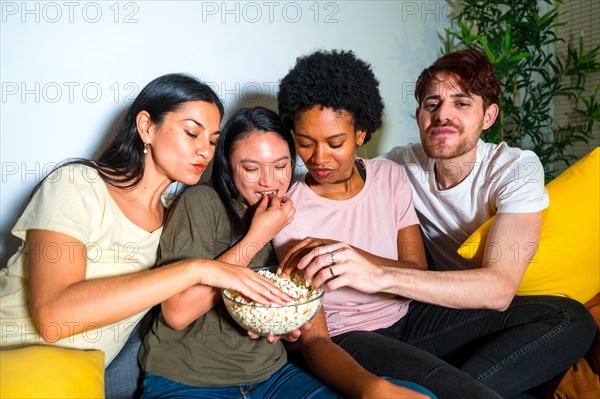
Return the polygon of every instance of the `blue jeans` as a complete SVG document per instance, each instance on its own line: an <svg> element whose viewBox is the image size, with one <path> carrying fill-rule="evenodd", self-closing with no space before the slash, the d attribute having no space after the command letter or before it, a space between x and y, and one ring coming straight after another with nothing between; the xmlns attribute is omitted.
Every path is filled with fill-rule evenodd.
<svg viewBox="0 0 600 399"><path fill-rule="evenodd" d="M266 381L250 385L223 387L198 387L182 384L151 373L145 373L142 389L142 399L192 399L196 398L225 399L314 399L333 399L344 398L344 396L328 387L308 373L291 363L287 364L276 372ZM422 393L429 394L432 399L437 399L432 393L415 384L394 380L390 380L395 384L404 386Z"/></svg>
<svg viewBox="0 0 600 399"><path fill-rule="evenodd" d="M595 323L587 309L578 302L567 298L547 296L515 297L508 310L501 312L492 310L470 309L453 309L412 301L407 315L391 327L370 332L359 331L347 333L333 338L335 342L347 351L367 369L376 374L409 380L428 388L440 398L475 397L487 397L462 391L466 387L456 379L456 374L446 368L448 364L422 355L442 357L450 363L505 397L517 394L545 382L569 367L585 354L590 347L596 333ZM470 389L477 388L469 384Z"/></svg>
<svg viewBox="0 0 600 399"><path fill-rule="evenodd" d="M123 348L116 357L105 370L105 399L136 399L142 375L142 370L138 363L137 358L142 341L142 333L139 323L133 331L131 335Z"/></svg>

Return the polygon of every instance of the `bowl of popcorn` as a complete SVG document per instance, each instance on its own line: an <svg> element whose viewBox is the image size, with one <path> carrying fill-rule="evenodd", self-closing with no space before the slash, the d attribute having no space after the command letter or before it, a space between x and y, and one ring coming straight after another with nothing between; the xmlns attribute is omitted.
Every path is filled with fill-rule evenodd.
<svg viewBox="0 0 600 399"><path fill-rule="evenodd" d="M237 323L247 330L262 336L272 333L277 336L284 336L299 328L314 317L321 305L323 295L323 291L314 287L304 279L302 274L296 272L289 277L281 277L275 273L277 267L263 267L252 269L266 278L295 300L285 305L272 304L268 305L256 303L234 290L226 289L222 290L222 297L228 312Z"/></svg>

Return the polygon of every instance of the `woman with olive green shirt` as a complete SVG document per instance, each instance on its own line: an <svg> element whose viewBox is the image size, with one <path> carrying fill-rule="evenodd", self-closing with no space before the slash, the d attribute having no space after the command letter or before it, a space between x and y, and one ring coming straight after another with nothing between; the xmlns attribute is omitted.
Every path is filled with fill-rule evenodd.
<svg viewBox="0 0 600 399"><path fill-rule="evenodd" d="M194 397L227 398L293 398L320 399L350 397L426 398L421 387L381 378L366 371L328 337L324 313L321 309L311 321L312 328L299 336L303 356L314 375L289 362L281 342L272 336L265 338L252 337L232 320L221 300L220 290L205 286L196 286L162 303L161 313L144 341L139 358L146 372L142 388L142 399ZM196 186L185 191L167 220L160 243L160 262L164 264L189 257L214 258L241 266L256 265L275 265L275 257L270 242L274 235L292 221L295 210L291 201L284 196L289 187L295 150L292 135L283 128L276 113L260 107L239 110L225 126L216 148L211 186ZM292 340L298 339L299 330L290 335Z"/></svg>

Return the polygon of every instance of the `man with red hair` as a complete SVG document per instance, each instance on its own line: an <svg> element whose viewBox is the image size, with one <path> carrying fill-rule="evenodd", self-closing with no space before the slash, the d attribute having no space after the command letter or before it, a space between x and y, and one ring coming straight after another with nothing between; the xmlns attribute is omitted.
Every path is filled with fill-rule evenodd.
<svg viewBox="0 0 600 399"><path fill-rule="evenodd" d="M543 167L535 153L501 144L484 143L480 138L482 131L493 126L499 111L497 101L500 90L493 67L485 55L473 48L446 54L421 73L417 81L415 95L418 105L416 114L421 144L393 148L385 157L404 165L414 193L414 201L428 255L430 271L401 270L386 281L395 287L391 292L417 300L411 304L404 336L439 356L451 356L451 362L505 396L523 391L544 382L567 368L585 354L592 342L596 329L591 317L583 305L571 299L546 296L519 297L514 295L539 243L542 219L540 212L550 204L544 185ZM457 249L479 227L495 215L487 240L482 267L476 268L457 253ZM417 315L427 321L410 325Z"/></svg>

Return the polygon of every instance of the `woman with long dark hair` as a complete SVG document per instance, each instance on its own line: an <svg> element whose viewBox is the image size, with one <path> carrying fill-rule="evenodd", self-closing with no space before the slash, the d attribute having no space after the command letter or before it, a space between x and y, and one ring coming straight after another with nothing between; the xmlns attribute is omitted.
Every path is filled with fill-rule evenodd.
<svg viewBox="0 0 600 399"><path fill-rule="evenodd" d="M163 225L165 209L161 200L166 189L174 180L189 185L197 183L211 158L219 135L223 106L211 88L190 75L170 74L154 79L139 94L130 107L112 142L97 160L76 160L59 166L36 188L28 205L11 232L24 242L0 274L1 299L0 304L1 346L6 347L34 344L51 344L82 349L102 349L107 366L123 346L135 325L151 307L193 285L202 284L233 288L260 302L284 302L286 296L273 285L247 269L210 260L190 259L152 270Z"/></svg>

